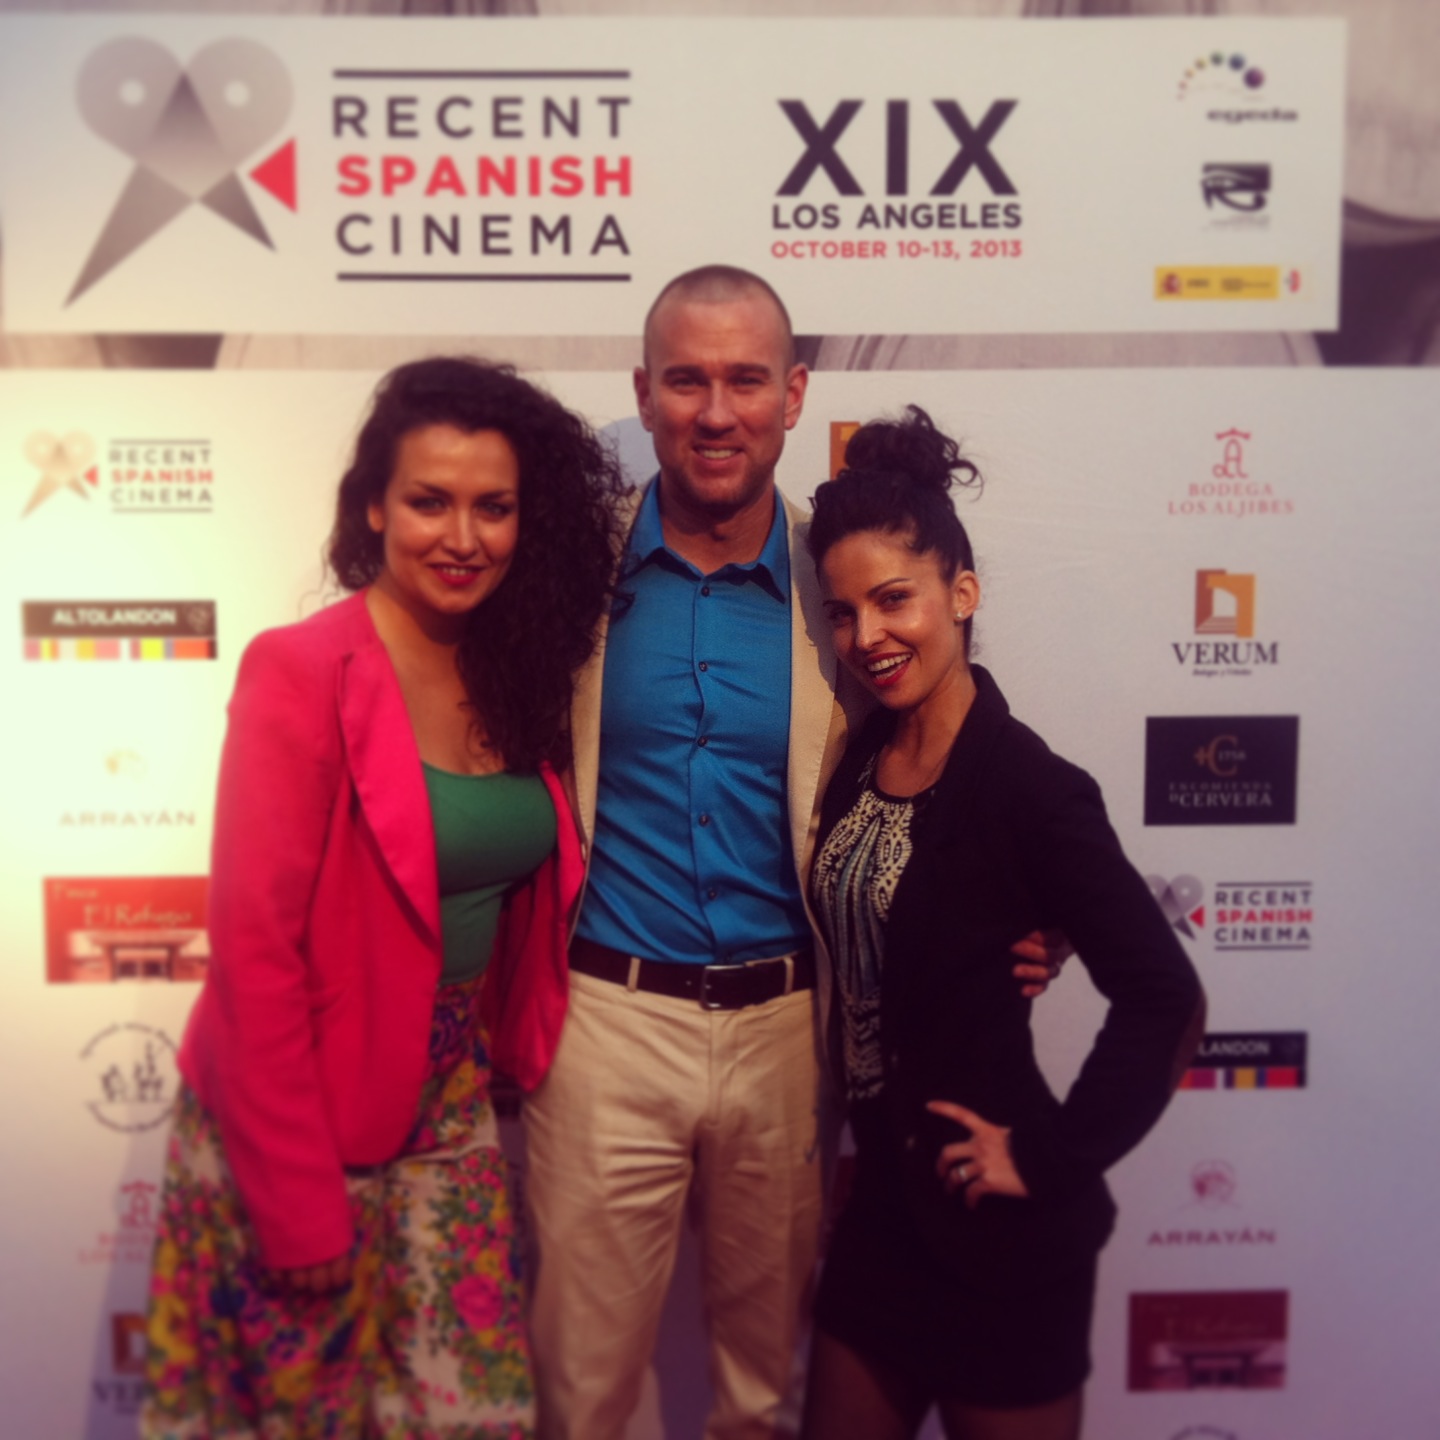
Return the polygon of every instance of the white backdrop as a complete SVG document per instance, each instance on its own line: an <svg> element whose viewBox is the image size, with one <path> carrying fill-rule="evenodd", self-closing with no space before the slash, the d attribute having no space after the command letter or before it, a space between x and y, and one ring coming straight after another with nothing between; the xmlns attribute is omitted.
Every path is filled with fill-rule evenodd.
<svg viewBox="0 0 1440 1440"><path fill-rule="evenodd" d="M1227 354L1232 335L1109 340L852 334L867 327L825 325L804 420L789 440L780 479L801 500L828 471L831 427L916 401L963 438L988 479L979 502L962 501L986 588L975 638L1018 714L1098 778L1132 859L1186 900L1187 945L1210 991L1212 1035L1307 1037L1305 1084L1250 1088L1244 1067L1222 1088L1182 1092L1155 1135L1114 1174L1122 1221L1104 1259L1087 1434L1111 1440L1402 1440L1440 1433L1430 1270L1440 1239L1428 1098L1437 1074L1424 1026L1439 999L1426 902L1437 841L1437 648L1433 626L1440 407L1434 370L1318 368L1325 346L1371 344L1342 302L1341 333L1258 335ZM323 603L319 555L346 446L376 373L395 358L459 342L424 336L226 338L220 360L255 370L75 369L107 356L125 363L211 363L200 339L25 335L7 323L0 394L0 607L16 630L0 654L6 704L0 726L0 955L0 1148L0 1379L6 1434L29 1440L132 1435L137 1339L172 1068L192 984L47 980L46 880L98 881L91 932L185 928L155 880L204 876L223 707L244 642ZM1145 826L1146 718L1298 716L1297 818L1293 825ZM106 642L119 607L216 606L215 659L106 659L25 658L21 605L42 601L103 609L88 633ZM633 339L579 342L538 323L514 341L463 338L493 354L517 353L561 395L644 457L628 388ZM684 1256L635 1440L688 1440L705 1405L692 1261ZM1180 1316L1172 1336L1260 1347L1260 1370L1212 1389L1162 1390L1168 1378L1155 1332L1132 1324L1133 1298ZM1306 887L1305 949L1230 949L1216 893L1268 884ZM1045 1061L1061 1084L1082 1055L1099 1010L1074 964L1037 1011ZM1254 635L1197 632L1196 578L1202 569L1253 578ZM1367 213L1427 214L1422 172L1374 164ZM1396 263L1407 328L1423 322L1428 272ZM1351 134L1371 142L1386 105L1351 93ZM1196 664L1193 645L1232 644L1249 663ZM27 275L6 249L7 313ZM1351 52L1374 57L1357 21Z"/></svg>

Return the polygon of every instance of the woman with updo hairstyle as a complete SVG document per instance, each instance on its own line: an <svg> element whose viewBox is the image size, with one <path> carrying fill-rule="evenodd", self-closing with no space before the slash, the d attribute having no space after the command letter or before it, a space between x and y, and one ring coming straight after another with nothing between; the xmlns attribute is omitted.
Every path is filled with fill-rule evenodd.
<svg viewBox="0 0 1440 1440"><path fill-rule="evenodd" d="M534 1402L515 1233L489 1089L492 1064L531 1089L546 1072L565 1012L567 927L583 874L579 833L560 775L570 763L567 718L574 674L590 655L619 543L612 505L624 488L615 460L581 420L509 367L459 357L404 364L381 379L339 491L328 559L348 596L302 622L259 634L241 658L219 775L208 918L212 961L178 1056L183 1082L171 1136L151 1290L142 1435L424 1440L520 1440L533 1434Z"/></svg>
<svg viewBox="0 0 1440 1440"><path fill-rule="evenodd" d="M971 624L981 595L969 540L949 498L953 478L978 486L978 472L920 408L910 407L904 420L871 422L852 436L839 477L819 487L809 535L839 656L878 704L850 745L826 793L808 891L833 968L827 1030L843 1081L857 1154L854 1182L828 1253L819 1291L803 1434L811 1440L905 1440L936 1404L951 1440L1075 1440L1079 1433L1097 1258L1116 1213L1102 1175L1156 1123L1201 1032L1204 1000L1194 971L1145 883L1121 852L1094 781L1011 716L995 680L969 657ZM1111 1008L1081 1073L1062 1103L1050 1091L1035 1061L1027 999L1012 984L1008 938L1039 929L1063 931Z"/></svg>

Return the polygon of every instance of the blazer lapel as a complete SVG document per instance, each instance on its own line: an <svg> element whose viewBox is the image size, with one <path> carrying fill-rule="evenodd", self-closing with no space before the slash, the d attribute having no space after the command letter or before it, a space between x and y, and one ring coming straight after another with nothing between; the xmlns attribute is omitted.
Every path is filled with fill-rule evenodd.
<svg viewBox="0 0 1440 1440"><path fill-rule="evenodd" d="M376 638L352 651L340 676L340 719L354 783L367 821L392 876L435 945L440 943L438 876L428 797L415 740L399 685L384 647Z"/></svg>

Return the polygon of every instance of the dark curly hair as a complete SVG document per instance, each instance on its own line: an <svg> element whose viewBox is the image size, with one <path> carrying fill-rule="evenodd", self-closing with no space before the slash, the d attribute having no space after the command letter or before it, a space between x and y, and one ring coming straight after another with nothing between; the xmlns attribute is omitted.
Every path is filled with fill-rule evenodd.
<svg viewBox="0 0 1440 1440"><path fill-rule="evenodd" d="M959 443L937 429L924 409L910 404L901 420L875 420L859 428L846 445L843 467L834 480L820 484L812 500L814 511L806 542L817 567L833 544L852 533L872 531L903 535L910 549L918 554L938 553L943 579L951 581L959 570L974 570L973 550L966 530L956 514L949 494L952 484L979 488L984 484L976 465L961 456ZM972 617L963 622L964 650L969 651Z"/></svg>
<svg viewBox="0 0 1440 1440"><path fill-rule="evenodd" d="M614 501L628 488L615 457L583 421L543 391L518 376L514 368L469 357L434 357L400 366L381 378L355 445L354 456L340 483L327 559L340 584L353 592L374 582L383 568L383 537L369 527L367 508L380 501L393 473L399 441L410 431L442 423L469 433L491 429L504 435L517 456L521 480L519 535L513 560L500 586L473 614L458 649L457 662L477 727L511 770L531 771L543 760L562 767L569 759L568 713L575 673L593 651L597 624L609 596L620 540Z"/></svg>

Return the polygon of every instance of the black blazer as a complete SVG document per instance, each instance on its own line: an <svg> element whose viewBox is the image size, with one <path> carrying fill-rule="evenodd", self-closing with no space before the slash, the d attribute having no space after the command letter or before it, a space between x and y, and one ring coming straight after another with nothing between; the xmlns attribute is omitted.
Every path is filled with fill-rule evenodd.
<svg viewBox="0 0 1440 1440"><path fill-rule="evenodd" d="M1102 1174L1151 1129L1168 1102L1186 1034L1197 1035L1204 997L1193 967L1108 823L1099 788L1084 771L1055 755L1035 733L1013 718L992 677L976 665L977 694L932 798L915 820L912 855L894 893L885 931L881 988L884 1154L898 1167L908 1210L935 1260L982 1289L1031 1287L1093 1256L1108 1238L1116 1212ZM1092 1050L1063 1104L1051 1093L1036 1063L1029 1024L1030 1002L1021 996L1009 945L1037 927L1063 929L1110 1009ZM965 1136L962 1128L923 1109L932 1098L959 1102L991 1122L1011 1127L1012 1152L1030 1198L985 1196L974 1211L944 1191L934 1168L942 1145ZM819 843L851 807L865 764L893 730L895 715L881 709L852 742L826 793Z"/></svg>

